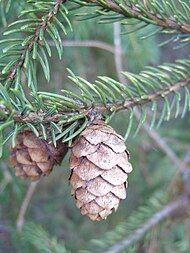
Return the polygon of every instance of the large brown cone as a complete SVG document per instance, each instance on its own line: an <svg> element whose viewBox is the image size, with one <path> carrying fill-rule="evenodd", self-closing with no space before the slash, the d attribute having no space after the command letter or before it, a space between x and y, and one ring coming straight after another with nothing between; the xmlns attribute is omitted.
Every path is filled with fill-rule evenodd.
<svg viewBox="0 0 190 253"><path fill-rule="evenodd" d="M15 168L15 175L23 178L27 178L33 181L38 179L42 176L50 175L49 174L52 170L54 165L60 163L66 154L68 149L66 144L61 143L54 147L53 145L49 144L46 141L39 139L32 131L26 130L17 135L15 148L13 148L10 157L10 166Z"/></svg>
<svg viewBox="0 0 190 253"><path fill-rule="evenodd" d="M124 143L124 139L114 131L115 130L108 126L103 122L99 121L92 124L84 130L76 140L73 145L71 157L71 162L70 166L72 171L71 173L70 182L72 186L72 194L75 197L77 206L80 210L82 215L87 215L92 220L96 220L98 221L106 218L114 210L116 211L119 205L120 200L126 198L127 178L127 174L132 171L132 165L128 162L129 154Z"/></svg>

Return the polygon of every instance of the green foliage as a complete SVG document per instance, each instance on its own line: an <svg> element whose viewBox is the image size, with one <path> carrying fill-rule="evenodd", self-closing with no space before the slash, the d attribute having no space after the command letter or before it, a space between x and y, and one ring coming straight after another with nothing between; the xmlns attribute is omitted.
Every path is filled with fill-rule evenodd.
<svg viewBox="0 0 190 253"><path fill-rule="evenodd" d="M35 251L43 253L53 253L51 252L58 253L68 253L71 251L67 251L63 242L58 242L56 238L51 238L47 231L42 228L42 227L37 225L33 223L30 223L25 225L23 236L21 240L23 241L23 245L30 244L33 246Z"/></svg>
<svg viewBox="0 0 190 253"><path fill-rule="evenodd" d="M9 21L9 20L13 18L13 15L15 18L15 12L12 10L18 10L18 14L19 12L19 10L22 5L24 1L20 0L22 1L16 0L1 0L0 3L0 25L4 26L5 28L8 25Z"/></svg>
<svg viewBox="0 0 190 253"><path fill-rule="evenodd" d="M22 71L26 75L28 87L35 91L36 89L36 59L41 66L47 81L50 79L50 73L48 61L48 56L51 57L51 51L47 41L47 37L45 37L45 33L53 40L56 46L59 57L61 58L63 51L60 35L60 30L65 34L67 34L67 25L71 30L71 25L67 16L69 11L60 3L55 3L51 1L28 1L19 15L19 19L9 25L9 29L3 33L7 38L0 41L0 44L8 45L2 49L3 54L1 56L1 73L0 80L4 82L7 88L12 87L18 89L21 79ZM57 19L56 15L60 16Z"/></svg>
<svg viewBox="0 0 190 253"><path fill-rule="evenodd" d="M129 81L129 85L124 85L113 79L101 75L93 84L80 77L76 76L70 71L71 76L68 77L80 91L80 95L67 90L62 90L62 95L46 92L40 92L30 94L34 97L34 102L29 102L20 86L21 93L19 90L13 90L15 98L12 101L4 88L1 92L2 101L9 101L8 105L12 111L16 111L22 113L23 118L29 116L31 112L36 112L36 116L27 122L27 127L31 128L37 136L39 136L38 129L42 130L42 137L47 140L48 130L45 130L47 123L49 117L56 122L50 122L51 133L50 141L56 145L56 142L61 139L64 142L72 141L68 145L71 145L73 139L86 127L89 119L85 117L91 112L89 111L94 110L106 117L108 122L110 116L121 110L131 109L137 106L142 107L142 111L138 126L135 132L137 134L141 126L146 120L148 107L141 106L148 103L152 104L151 110L152 110L151 128L160 126L163 120L169 120L178 116L184 117L185 113L190 109L190 100L188 87L189 81L190 60L179 60L174 64L161 65L156 68L148 67L138 75L127 72L122 73ZM13 138L13 144L17 132L26 126L24 121L16 125L11 134ZM130 120L125 136L126 140L133 126L132 121L134 117L134 111L130 110ZM13 123L11 114L1 127L1 131ZM157 113L161 111L161 115L157 123L156 121ZM161 106L158 103L161 99L163 102ZM55 118L52 115L58 114ZM17 100L17 104L15 104L14 100ZM179 92L183 89L183 93ZM23 104L23 97L25 102Z"/></svg>
<svg viewBox="0 0 190 253"><path fill-rule="evenodd" d="M51 132L51 136L50 141L56 145L56 141L61 139L65 142L70 141L78 135L87 125L87 121L86 116L90 110L102 104L102 109L99 113L107 117L120 110L125 109L129 109L139 105L142 109L141 118L135 134L139 131L140 127L147 118L146 107L141 105L152 102L152 112L151 129L156 123L156 114L159 109L156 100L161 97L163 101L161 116L157 124L158 127L164 119L168 120L173 116L172 111L176 118L180 113L183 117L189 108L189 91L186 87L189 83L189 60L181 60L172 65L170 64L156 68L148 67L139 75L135 75L127 72L123 73L132 83L126 86L108 77L98 77L94 84L72 74L70 78L80 90L82 94L78 95L68 90L63 90L63 95L59 95L47 92L38 92L36 75L37 67L36 63L39 62L43 70L46 80L50 81L50 72L48 56L51 57L51 51L45 33L53 40L57 49L60 58L62 54L62 46L60 30L66 34L66 27L58 18L62 19L71 29L71 23L67 17L68 11L63 4L49 1L39 2L29 0L20 15L20 19L10 24L9 29L4 34L9 36L16 35L16 39L9 38L1 40L0 43L9 45L3 48L1 79L5 88L2 88L1 93L2 102L10 113L5 122L1 127L1 131L10 126L13 122L14 113L21 113L23 117L27 117L31 112L35 112L37 117L33 122L28 122L24 124L21 122L17 123L6 139L2 139L3 145L10 137L14 137L12 142L14 146L16 133L26 126L30 128L38 135L38 129L42 129L42 136L45 140L49 134L45 131L44 119L57 113L61 114L60 118L50 124ZM27 84L31 92L32 99L26 97L21 78L23 72L25 75ZM131 110L130 120L125 137L127 138L132 127L133 111ZM133 9L134 5L141 11L143 6L130 2L130 8ZM171 14L167 6L164 5L162 11L167 15ZM185 101L183 105L183 109L180 108L181 96L185 96ZM108 7L105 2L101 1L99 3L108 9ZM184 87L184 95L180 95L179 90ZM171 93L173 96L171 104L168 97ZM117 1L118 6L123 9L124 7ZM42 111L44 116L37 114ZM147 15L146 10L143 15ZM147 24L152 23L147 20ZM23 37L23 33L27 35Z"/></svg>
<svg viewBox="0 0 190 253"><path fill-rule="evenodd" d="M161 45L163 45L169 42L173 41L177 43L176 47L180 47L188 44L190 39L189 33L190 29L189 22L189 6L186 2L181 0L176 2L172 0L167 1L151 0L146 1L134 0L129 0L124 2L119 0L111 4L108 0L86 1L82 1L74 0L72 1L80 6L94 6L93 11L86 9L86 11L79 14L83 19L90 19L98 16L100 19L100 23L110 23L118 21L123 25L124 29L127 27L134 27L130 31L126 31L123 33L129 33L140 30L142 34L140 39L145 39L154 35L157 33L165 34L163 35L169 34L170 38L162 42ZM95 2L97 4L92 4Z"/></svg>
<svg viewBox="0 0 190 253"><path fill-rule="evenodd" d="M91 223L84 218L80 217L69 197L63 197L63 193L68 192L67 182L59 180L62 176L62 170L57 169L50 180L41 185L31 212L27 215L37 222L26 226L21 236L27 252L78 252L82 253L101 252L124 239L165 206L169 200L162 194L158 194L161 187L165 189L175 171L175 166L171 165L170 160L159 151L142 131L141 127L146 120L150 121L150 129L162 126L159 131L163 136L167 136L169 145L182 160L189 147L189 124L190 96L189 92L190 76L190 61L185 51L184 59L171 63L158 64L158 52L162 51L166 52L164 45L171 41L175 42L179 48L185 45L189 46L190 32L189 24L190 8L188 1L174 0L163 1L155 0L141 1L137 0L119 1L96 0L88 1L54 1L46 0L40 1L34 0L22 1L0 0L0 25L4 33L0 41L0 152L7 164L8 151L5 144L10 140L15 147L16 136L18 132L25 128L29 128L38 136L54 144L59 140L67 142L70 147L73 141L87 126L94 116L101 115L106 122L111 122L124 135L131 150L133 167L138 168L130 178L129 196L127 202L127 209L124 203L120 210L104 223L100 224ZM111 48L111 53L115 50L112 45L113 31L112 23L118 21L122 26L123 56L127 56L124 62L129 68L121 73L127 82L123 83L118 81L112 56L99 51L85 48L81 51L63 48L65 37L79 43L83 40L98 41L105 41ZM0 193L1 203L5 204L0 215L1 221L13 228L24 191L24 184L12 177L12 173L3 169L0 173ZM164 252L173 251L185 253L189 251L189 247L182 216L180 224L169 221L159 227L157 239L161 240L157 252ZM147 249L152 240L149 231L143 241L131 246L126 252L140 252L142 246ZM11 248L10 252L20 252L19 243L12 239L12 236L21 239L14 229L6 237L10 245L14 242L16 249ZM158 39L158 33L166 36L160 44L163 48L156 47L155 43ZM140 119L136 120L134 107L139 107L141 114ZM144 207L144 199L152 197L152 191L156 193ZM172 227L172 232L168 233L168 224ZM138 137L131 139L132 132L136 136L138 132ZM60 60L65 50L64 60ZM7 181L6 172L11 180ZM157 67L150 66L145 67L156 63ZM40 222L43 227L35 225ZM72 69L65 73L66 68ZM67 74L69 82L65 79ZM162 233L167 235L164 239ZM68 33L73 29L74 33ZM5 243L1 247L7 247ZM168 122L162 124L164 120Z"/></svg>

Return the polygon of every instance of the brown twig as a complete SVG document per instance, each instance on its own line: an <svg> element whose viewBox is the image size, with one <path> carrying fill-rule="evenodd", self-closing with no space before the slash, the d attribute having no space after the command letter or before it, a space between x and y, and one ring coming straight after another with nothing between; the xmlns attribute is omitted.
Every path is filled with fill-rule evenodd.
<svg viewBox="0 0 190 253"><path fill-rule="evenodd" d="M130 244L131 245L142 237L152 228L168 217L177 212L182 210L184 212L189 208L190 204L189 199L186 197L180 197L175 201L170 203L163 208L163 209L159 211L155 214L139 228L135 230L132 234L128 236L128 238L115 244L115 245L111 247L102 253L119 253L129 248Z"/></svg>
<svg viewBox="0 0 190 253"><path fill-rule="evenodd" d="M146 14L142 13L142 12L136 5L132 5L130 6L125 3L124 6L124 8L121 7L113 1L111 0L106 0L105 3L105 4L97 0L86 0L86 2L95 4L107 10L112 10L112 11L122 15L123 16L127 18L128 18L129 15L134 17L147 23L150 23L143 18L147 18L151 20L155 23L155 25L165 28L174 30L178 31L182 33L189 34L190 32L190 24L180 24L170 18L171 17L162 18L158 16L154 13L150 13L152 12L148 11L147 6L143 6L146 10Z"/></svg>
<svg viewBox="0 0 190 253"><path fill-rule="evenodd" d="M25 196L21 206L19 212L16 223L17 227L17 229L20 233L21 232L24 224L25 216L26 212L32 197L35 190L39 181L35 181L37 182L32 182L28 188L28 189Z"/></svg>

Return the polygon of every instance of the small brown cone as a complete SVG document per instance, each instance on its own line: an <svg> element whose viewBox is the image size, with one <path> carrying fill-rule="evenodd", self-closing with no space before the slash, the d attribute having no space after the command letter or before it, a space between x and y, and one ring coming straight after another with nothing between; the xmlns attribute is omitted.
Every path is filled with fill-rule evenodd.
<svg viewBox="0 0 190 253"><path fill-rule="evenodd" d="M106 218L113 210L117 210L120 200L126 198L127 179L128 175L132 170L132 167L128 160L129 154L125 145L123 138L114 131L114 129L108 126L103 121L99 121L93 123L82 132L73 144L70 167L71 167L71 171L70 182L72 186L72 194L75 197L77 206L80 210L82 215L87 215L91 220L98 221Z"/></svg>
<svg viewBox="0 0 190 253"><path fill-rule="evenodd" d="M15 169L15 175L23 178L27 178L32 181L37 180L42 176L50 175L49 174L52 170L54 165L60 163L66 154L68 149L66 144L61 143L54 147L53 145L49 144L45 141L38 138L33 132L29 130L25 130L17 135L15 148L13 148L10 157L10 166Z"/></svg>

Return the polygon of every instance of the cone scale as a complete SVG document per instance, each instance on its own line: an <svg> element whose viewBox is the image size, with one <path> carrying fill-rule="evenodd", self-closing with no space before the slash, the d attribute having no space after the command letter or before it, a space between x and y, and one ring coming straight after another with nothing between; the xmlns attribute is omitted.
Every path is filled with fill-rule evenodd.
<svg viewBox="0 0 190 253"><path fill-rule="evenodd" d="M96 221L104 219L115 210L116 211L121 200L126 198L126 193L128 173L132 172L132 167L128 160L129 158L129 154L125 145L124 140L121 136L114 131L114 129L108 126L103 121L97 121L88 126L79 136L75 141L72 148L70 167L71 169L70 183L72 187L71 193L75 197L77 206L80 210L82 215L88 216L91 220Z"/></svg>

